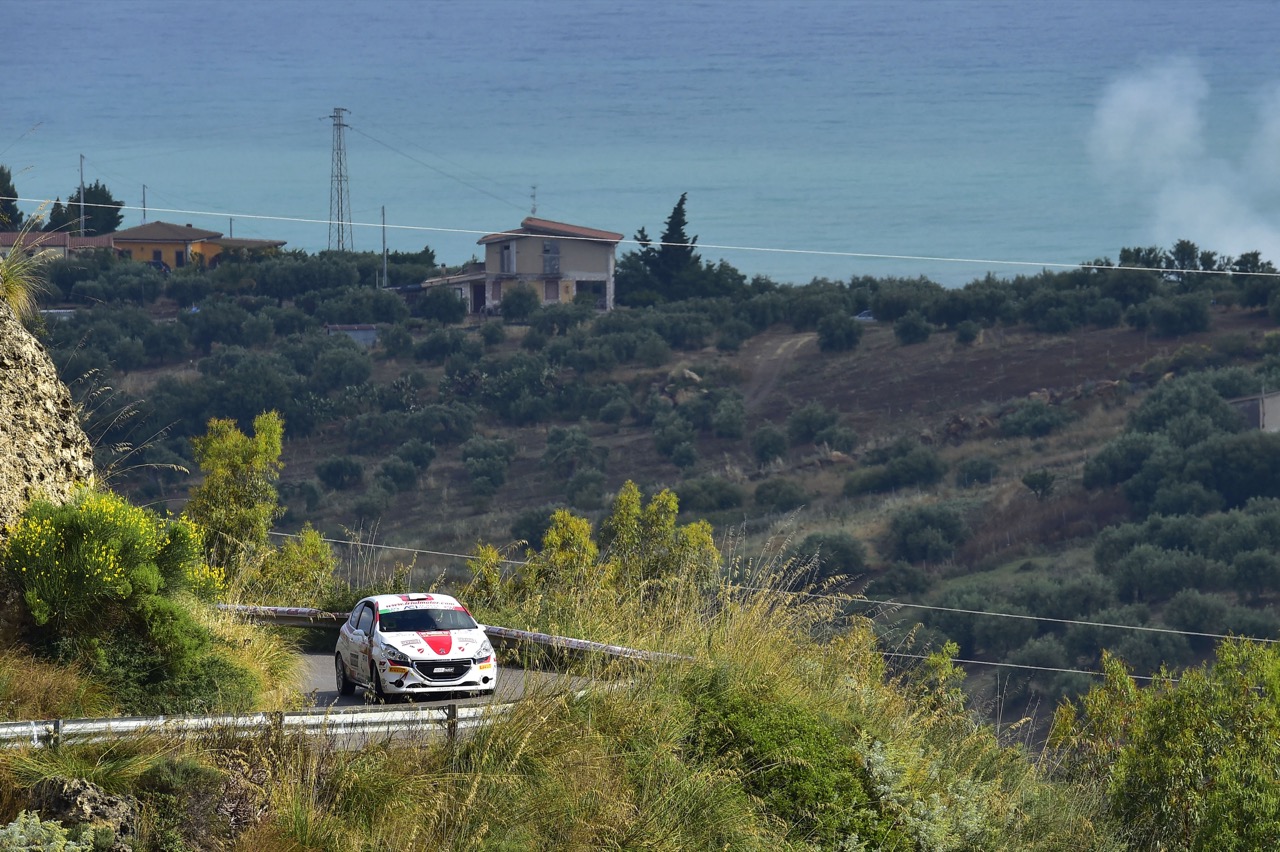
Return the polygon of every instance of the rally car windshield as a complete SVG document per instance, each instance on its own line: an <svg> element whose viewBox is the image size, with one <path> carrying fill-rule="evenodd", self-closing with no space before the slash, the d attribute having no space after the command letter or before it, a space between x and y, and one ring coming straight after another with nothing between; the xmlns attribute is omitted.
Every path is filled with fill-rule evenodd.
<svg viewBox="0 0 1280 852"><path fill-rule="evenodd" d="M422 608L379 613L379 630L384 633L407 632L420 632L475 629L478 625L465 611L458 609L430 608Z"/></svg>

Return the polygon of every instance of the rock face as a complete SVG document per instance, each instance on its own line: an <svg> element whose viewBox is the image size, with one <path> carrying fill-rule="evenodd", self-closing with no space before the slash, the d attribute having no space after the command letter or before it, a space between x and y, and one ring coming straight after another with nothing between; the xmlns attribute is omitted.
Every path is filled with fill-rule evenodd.
<svg viewBox="0 0 1280 852"><path fill-rule="evenodd" d="M130 852L135 835L137 816L137 801L132 798L108 795L102 789L87 781L54 776L38 781L29 792L30 809L40 814L43 819L59 821L68 829L80 826L99 832L104 828L110 831L114 841L109 852Z"/></svg>
<svg viewBox="0 0 1280 852"><path fill-rule="evenodd" d="M17 520L26 504L37 497L61 502L69 498L75 486L92 482L94 473L92 448L81 427L67 387L59 379L55 368L43 347L16 319L6 303L0 300L0 539L4 536L3 530Z"/></svg>

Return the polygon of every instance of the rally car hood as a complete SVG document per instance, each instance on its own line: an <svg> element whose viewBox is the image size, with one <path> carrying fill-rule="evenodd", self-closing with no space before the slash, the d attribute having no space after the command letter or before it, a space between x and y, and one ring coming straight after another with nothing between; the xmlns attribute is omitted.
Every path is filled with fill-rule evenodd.
<svg viewBox="0 0 1280 852"><path fill-rule="evenodd" d="M465 630L381 633L382 637L387 644L412 658L423 659L442 659L471 656L478 652L486 637L483 631L478 629Z"/></svg>

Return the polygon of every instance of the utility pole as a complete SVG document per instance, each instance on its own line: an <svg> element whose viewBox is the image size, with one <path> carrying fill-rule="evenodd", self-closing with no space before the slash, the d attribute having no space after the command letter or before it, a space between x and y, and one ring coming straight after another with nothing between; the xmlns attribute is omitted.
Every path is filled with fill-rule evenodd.
<svg viewBox="0 0 1280 852"><path fill-rule="evenodd" d="M336 106L329 117L333 123L333 142L332 151L329 246L330 250L346 251L354 248L350 228L351 215L344 136L343 131L348 126L344 121L342 116L350 110Z"/></svg>
<svg viewBox="0 0 1280 852"><path fill-rule="evenodd" d="M388 279L388 256L386 239L385 204L381 207L382 230L382 254L383 258L382 281L382 287L385 288L389 286Z"/></svg>
<svg viewBox="0 0 1280 852"><path fill-rule="evenodd" d="M229 238L234 238L234 218L229 217L229 232L228 234Z"/></svg>
<svg viewBox="0 0 1280 852"><path fill-rule="evenodd" d="M142 224L146 223L147 210L146 195L147 186L143 183L142 190Z"/></svg>
<svg viewBox="0 0 1280 852"><path fill-rule="evenodd" d="M80 197L79 236L85 237L85 198L84 175L84 155L80 154Z"/></svg>

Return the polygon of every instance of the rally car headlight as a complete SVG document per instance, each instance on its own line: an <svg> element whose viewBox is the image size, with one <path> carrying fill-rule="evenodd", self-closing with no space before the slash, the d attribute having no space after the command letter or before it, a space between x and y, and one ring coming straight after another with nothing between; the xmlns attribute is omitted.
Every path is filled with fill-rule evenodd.
<svg viewBox="0 0 1280 852"><path fill-rule="evenodd" d="M493 656L494 651L491 642L486 638L479 647L474 658L474 662L479 663L486 661Z"/></svg>
<svg viewBox="0 0 1280 852"><path fill-rule="evenodd" d="M388 664L408 667L412 667L413 663L405 654L394 648L384 645L383 648L383 653Z"/></svg>

